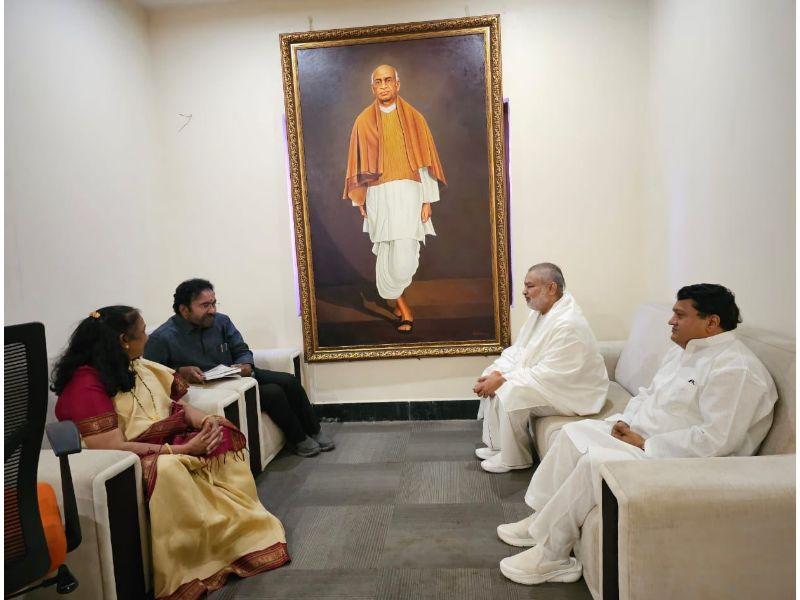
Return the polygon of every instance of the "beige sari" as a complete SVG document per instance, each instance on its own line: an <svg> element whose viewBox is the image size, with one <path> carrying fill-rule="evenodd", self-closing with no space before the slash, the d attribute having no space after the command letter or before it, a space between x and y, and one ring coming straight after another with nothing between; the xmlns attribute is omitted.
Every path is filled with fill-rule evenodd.
<svg viewBox="0 0 800 600"><path fill-rule="evenodd" d="M148 490L155 598L194 599L221 587L230 573L245 577L280 566L289 561L282 524L263 507L258 498L255 483L246 461L242 460L244 437L228 422L226 428L235 441L228 452L209 458L175 454L152 455L141 458ZM195 432L169 432L170 427L181 427L182 409L170 399L169 389L176 397L172 370L143 358L132 362L136 374L134 390L117 394L113 399L119 427L129 441L148 441L155 438L167 441L190 439Z"/></svg>

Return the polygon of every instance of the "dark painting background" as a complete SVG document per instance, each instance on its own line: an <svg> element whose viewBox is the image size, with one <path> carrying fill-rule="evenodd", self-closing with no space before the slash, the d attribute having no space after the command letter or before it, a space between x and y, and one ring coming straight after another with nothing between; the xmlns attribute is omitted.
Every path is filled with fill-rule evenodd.
<svg viewBox="0 0 800 600"><path fill-rule="evenodd" d="M400 95L424 115L433 134L448 184L441 192L441 201L434 204L432 218L437 236L428 236L421 250L419 269L408 291L418 293L413 302L432 308L414 316L432 319L431 328L416 322L413 341L451 341L467 339L491 339L495 336L493 320L490 208L484 37L479 34L297 50L297 66L314 278L317 295L320 346L383 343L408 339L386 326L387 317L374 288L375 261L368 235L362 232L362 219L349 200L342 200L349 138L355 117L373 101L370 83L371 71L381 63L397 67L401 84ZM466 311L445 310L450 293L460 293L470 305ZM361 322L362 332L353 338L352 320ZM465 317L482 323L457 323ZM384 321L370 332L370 322Z"/></svg>

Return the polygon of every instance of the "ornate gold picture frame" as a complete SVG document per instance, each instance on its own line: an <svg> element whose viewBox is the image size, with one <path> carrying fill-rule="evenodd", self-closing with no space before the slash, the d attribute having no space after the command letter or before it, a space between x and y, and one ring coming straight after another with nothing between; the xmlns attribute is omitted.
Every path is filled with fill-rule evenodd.
<svg viewBox="0 0 800 600"><path fill-rule="evenodd" d="M509 324L508 228L506 210L499 15L490 15L435 21L284 34L280 35L295 234L305 356L308 362L324 361L497 354L510 343Z"/></svg>

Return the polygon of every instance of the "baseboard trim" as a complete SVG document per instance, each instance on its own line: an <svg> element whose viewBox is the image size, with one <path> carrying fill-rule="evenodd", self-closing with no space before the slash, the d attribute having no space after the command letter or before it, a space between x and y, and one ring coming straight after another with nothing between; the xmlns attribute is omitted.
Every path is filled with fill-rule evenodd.
<svg viewBox="0 0 800 600"><path fill-rule="evenodd" d="M322 419L330 421L397 421L422 420L476 419L480 401L476 398L468 400L422 401L408 401L357 403L315 404L314 408L318 416Z"/></svg>

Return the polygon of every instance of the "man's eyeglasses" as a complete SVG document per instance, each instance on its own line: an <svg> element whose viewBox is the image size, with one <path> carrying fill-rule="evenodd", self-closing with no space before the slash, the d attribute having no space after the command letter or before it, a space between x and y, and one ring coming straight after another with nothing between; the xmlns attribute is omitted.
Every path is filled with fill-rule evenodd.
<svg viewBox="0 0 800 600"><path fill-rule="evenodd" d="M207 310L213 307L213 308L217 308L220 304L215 300L216 301L209 302L205 302L198 304L198 307L203 310Z"/></svg>

